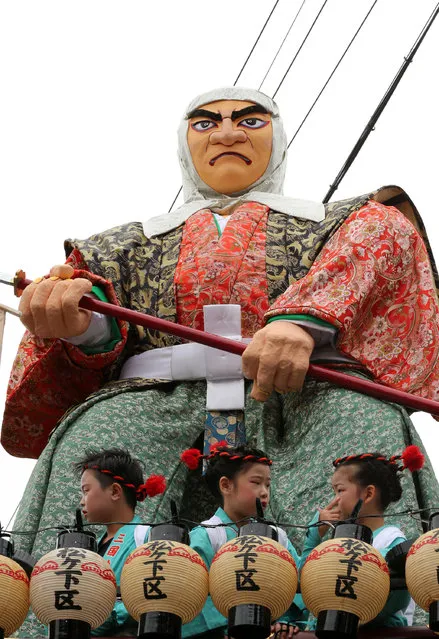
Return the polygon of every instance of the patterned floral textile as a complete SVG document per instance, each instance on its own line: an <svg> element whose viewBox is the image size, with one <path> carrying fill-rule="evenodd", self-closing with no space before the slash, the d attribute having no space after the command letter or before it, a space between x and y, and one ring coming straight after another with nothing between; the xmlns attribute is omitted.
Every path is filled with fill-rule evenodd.
<svg viewBox="0 0 439 639"><path fill-rule="evenodd" d="M225 440L229 446L234 447L246 444L247 440L244 417L244 412L239 410L230 411L206 411L206 418L204 435L203 452L204 455L209 454L212 445Z"/></svg>
<svg viewBox="0 0 439 639"><path fill-rule="evenodd" d="M327 321L340 329L339 348L364 364L377 380L395 388L439 400L439 327L438 322L439 306L430 264L424 243L410 222L394 208L371 201L366 205L352 214L338 232L331 237L305 277L279 297L267 316L289 313L306 313Z"/></svg>
<svg viewBox="0 0 439 639"><path fill-rule="evenodd" d="M238 208L232 215L220 237L211 212L207 210L200 211L187 220L184 231L180 256L175 277L177 293L178 320L181 324L203 329L203 306L211 304L240 304L242 311L242 329L244 337L251 337L262 325L263 317L269 306L265 259L266 230L268 207L255 203L248 203Z"/></svg>

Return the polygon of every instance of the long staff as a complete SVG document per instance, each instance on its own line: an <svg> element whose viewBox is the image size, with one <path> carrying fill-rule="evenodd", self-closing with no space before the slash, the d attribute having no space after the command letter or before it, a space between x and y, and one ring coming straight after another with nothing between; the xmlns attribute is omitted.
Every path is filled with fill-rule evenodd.
<svg viewBox="0 0 439 639"><path fill-rule="evenodd" d="M82 308L97 312L126 321L133 324L153 329L224 351L239 355L242 355L247 346L243 343L182 325L166 320L84 296L78 304ZM309 364L308 375L316 380L329 382L338 386L363 393L381 400L400 404L411 410L420 410L439 417L439 402L423 398L376 383L317 365ZM20 297L22 290L32 282L26 279L23 271L18 271L14 278L0 273L0 282L14 286L15 293Z"/></svg>

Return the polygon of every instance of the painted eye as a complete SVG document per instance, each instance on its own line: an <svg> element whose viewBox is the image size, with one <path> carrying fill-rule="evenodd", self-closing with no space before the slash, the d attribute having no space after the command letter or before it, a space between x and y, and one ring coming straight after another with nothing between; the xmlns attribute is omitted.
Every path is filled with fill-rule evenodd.
<svg viewBox="0 0 439 639"><path fill-rule="evenodd" d="M202 120L204 121L199 121L191 124L191 126L194 130L199 131L206 131L217 126L214 121L208 120Z"/></svg>
<svg viewBox="0 0 439 639"><path fill-rule="evenodd" d="M263 120L259 118L247 118L245 119L240 121L239 124L242 125L247 128L253 129L257 129L262 128L268 124L268 121Z"/></svg>

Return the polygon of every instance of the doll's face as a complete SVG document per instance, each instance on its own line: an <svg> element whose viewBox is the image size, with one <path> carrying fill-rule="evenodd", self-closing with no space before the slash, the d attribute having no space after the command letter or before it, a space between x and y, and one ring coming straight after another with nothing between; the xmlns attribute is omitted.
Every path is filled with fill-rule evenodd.
<svg viewBox="0 0 439 639"><path fill-rule="evenodd" d="M187 139L194 166L201 179L215 191L228 195L247 189L263 175L269 163L272 149L272 128L271 115L261 106L249 101L229 100L220 100L202 106L194 110L189 116Z"/></svg>

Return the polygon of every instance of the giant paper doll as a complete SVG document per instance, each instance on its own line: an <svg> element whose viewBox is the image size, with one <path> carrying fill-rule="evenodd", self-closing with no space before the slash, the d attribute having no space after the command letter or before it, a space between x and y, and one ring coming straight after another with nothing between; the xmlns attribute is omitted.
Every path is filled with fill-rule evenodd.
<svg viewBox="0 0 439 639"><path fill-rule="evenodd" d="M10 379L2 436L3 447L16 456L39 457L16 518L16 529L34 530L71 522L78 498L72 463L81 451L95 445L126 447L145 460L149 472L166 474L169 488L160 500L146 503L141 515L149 521L169 518L169 498L175 499L184 513L199 521L213 508L205 502L201 477L190 486L186 467L180 462L179 452L191 446L206 447L224 438L232 445L243 440L266 451L273 460L271 514L281 522L303 523L316 506L328 500L330 460L357 450L377 450L390 455L419 440L407 412L401 407L305 377L310 358L424 397L439 399L438 306L432 259L418 214L403 190L393 186L359 197L326 205L287 198L281 192L286 165L286 138L276 104L261 92L227 87L196 97L186 110L179 129L179 155L183 176L185 204L173 212L111 229L86 239L66 241L67 262L25 289L20 306L26 330ZM84 293L185 325L249 342L242 359L193 344L182 344L177 338L103 317L78 308L78 301ZM418 476L406 478L401 508L437 505L438 491L429 462ZM54 547L53 531L16 539L21 548L39 556ZM406 536L418 534L417 524L410 519L405 527ZM291 539L300 548L303 537L292 528Z"/></svg>

